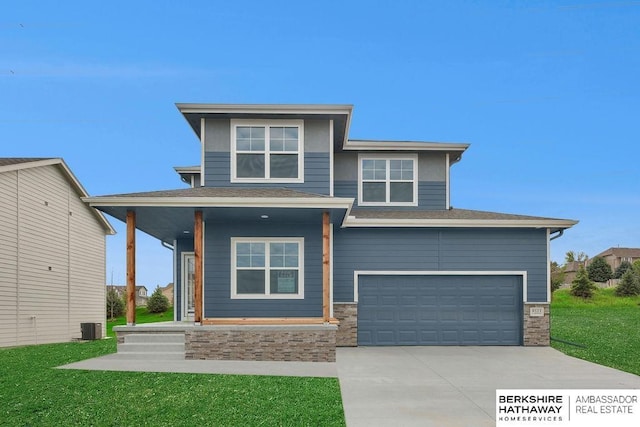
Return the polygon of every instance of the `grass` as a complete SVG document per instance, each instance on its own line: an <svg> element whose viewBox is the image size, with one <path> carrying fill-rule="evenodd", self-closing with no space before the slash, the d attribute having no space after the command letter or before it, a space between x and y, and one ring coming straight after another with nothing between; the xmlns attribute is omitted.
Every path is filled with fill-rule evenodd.
<svg viewBox="0 0 640 427"><path fill-rule="evenodd" d="M151 323L158 322L173 321L174 317L173 306L167 312L161 313L148 313L145 307L136 307L136 323L142 324L145 323ZM115 333L112 330L114 326L126 324L126 316L120 316L113 320L109 320L107 323L107 336L115 337Z"/></svg>
<svg viewBox="0 0 640 427"><path fill-rule="evenodd" d="M566 354L613 368L640 375L640 309L640 297L615 297L613 288L597 290L592 299L587 300L571 296L568 289L554 291L551 307L551 334L553 338L577 344L585 348L552 340L552 346Z"/></svg>
<svg viewBox="0 0 640 427"><path fill-rule="evenodd" d="M0 425L23 426L129 426L133 425L212 426L345 426L338 379L333 378L314 378L164 373L154 373L60 370L54 368L61 365L114 352L116 344L114 338L98 341L19 347L0 350ZM154 316L150 320L162 321L173 318L165 313L165 317ZM145 322L143 314L137 313L137 322ZM109 324L109 332L114 324Z"/></svg>

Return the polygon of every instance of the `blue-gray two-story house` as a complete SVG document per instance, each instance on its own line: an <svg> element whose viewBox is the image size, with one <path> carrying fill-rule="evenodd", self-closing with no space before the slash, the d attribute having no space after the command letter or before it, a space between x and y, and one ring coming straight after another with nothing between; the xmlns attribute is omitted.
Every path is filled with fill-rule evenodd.
<svg viewBox="0 0 640 427"><path fill-rule="evenodd" d="M180 104L176 105L200 141L201 165L174 168L189 188L88 198L90 205L128 223L128 284L135 285L135 228L144 231L174 249L175 327L186 334L186 358L289 360L335 360L335 346L377 345L549 345L549 242L576 221L451 208L450 169L460 161L469 144L408 141L352 140L348 136L352 112L351 105L250 105ZM127 322L134 328L135 318L131 314Z"/></svg>

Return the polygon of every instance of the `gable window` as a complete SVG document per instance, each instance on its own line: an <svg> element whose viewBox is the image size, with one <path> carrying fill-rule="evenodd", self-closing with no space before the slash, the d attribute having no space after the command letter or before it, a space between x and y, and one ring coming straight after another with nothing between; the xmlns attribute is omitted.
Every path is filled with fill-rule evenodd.
<svg viewBox="0 0 640 427"><path fill-rule="evenodd" d="M359 159L359 205L366 206L417 206L417 156L391 155L361 155Z"/></svg>
<svg viewBox="0 0 640 427"><path fill-rule="evenodd" d="M303 182L303 120L266 122L262 121L233 120L231 125L232 129L231 160L232 182Z"/></svg>
<svg viewBox="0 0 640 427"><path fill-rule="evenodd" d="M286 299L304 298L303 252L303 238L231 238L232 284L231 297L241 299L259 298Z"/></svg>

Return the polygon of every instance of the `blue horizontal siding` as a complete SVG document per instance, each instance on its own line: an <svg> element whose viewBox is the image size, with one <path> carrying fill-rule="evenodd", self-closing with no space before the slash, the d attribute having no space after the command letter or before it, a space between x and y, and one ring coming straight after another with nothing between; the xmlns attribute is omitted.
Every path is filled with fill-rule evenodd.
<svg viewBox="0 0 640 427"><path fill-rule="evenodd" d="M475 271L528 271L528 301L547 301L546 230L526 229L384 229L346 228L334 230L334 301L346 302L354 300L353 270L382 270Z"/></svg>
<svg viewBox="0 0 640 427"><path fill-rule="evenodd" d="M230 153L226 152L205 152L205 186L218 187L253 187L286 188L318 194L329 195L330 185L330 178L329 174L330 164L330 156L326 153L305 152L304 156L304 183L250 183L231 183L230 160Z"/></svg>
<svg viewBox="0 0 640 427"><path fill-rule="evenodd" d="M322 228L319 220L317 224L271 224L267 225L252 223L220 224L208 221L205 228L204 306L204 317L322 317ZM231 299L231 237L304 237L304 299Z"/></svg>
<svg viewBox="0 0 640 427"><path fill-rule="evenodd" d="M418 182L418 207L400 207L400 209L415 209L436 210L442 210L446 209L446 182L423 181ZM354 208L357 206L358 196L358 186L356 181L334 181L334 195L337 197L348 197L355 198ZM398 207L371 207L367 206L361 208L379 209L399 209Z"/></svg>

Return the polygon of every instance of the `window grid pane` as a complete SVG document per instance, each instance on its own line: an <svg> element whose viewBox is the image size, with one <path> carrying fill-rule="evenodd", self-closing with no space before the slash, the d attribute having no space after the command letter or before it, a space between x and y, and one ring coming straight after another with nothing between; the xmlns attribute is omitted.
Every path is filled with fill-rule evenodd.
<svg viewBox="0 0 640 427"><path fill-rule="evenodd" d="M299 273L299 255L300 246L298 242L235 242L236 254L236 294L241 295L295 295L299 293L300 282Z"/></svg>

